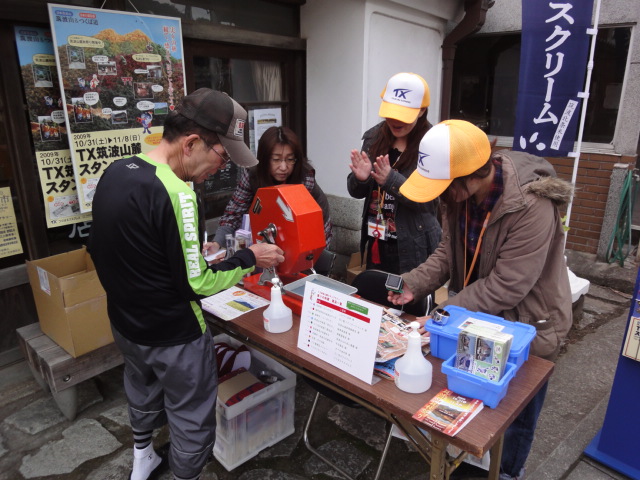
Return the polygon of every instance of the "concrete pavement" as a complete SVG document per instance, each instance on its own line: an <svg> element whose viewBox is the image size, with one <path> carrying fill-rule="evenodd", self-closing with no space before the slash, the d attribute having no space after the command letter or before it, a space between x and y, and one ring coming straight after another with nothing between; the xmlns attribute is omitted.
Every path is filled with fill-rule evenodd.
<svg viewBox="0 0 640 480"><path fill-rule="evenodd" d="M629 310L637 269L631 262L623 268L616 265L597 264L591 256L568 252L568 262L573 272L592 281L585 299L582 318L574 327L565 351L558 360L527 466L527 480L602 480L627 478L585 457L582 452L602 425ZM126 479L130 468L132 443L121 379L122 367L116 368L80 385L79 416L72 422L63 417L50 396L36 384L24 361L0 370L0 480L46 479L67 480L107 480ZM347 408L322 397L310 440L357 479L373 478L385 437L385 422L367 411ZM302 432L315 392L299 378L296 390L295 433L229 473L214 459L207 466L201 480L327 479L340 477L306 451L302 439ZM426 465L420 456L401 440L393 439L381 479L427 480ZM162 430L155 442L157 447L168 439L167 432ZM167 472L159 480L172 480Z"/></svg>

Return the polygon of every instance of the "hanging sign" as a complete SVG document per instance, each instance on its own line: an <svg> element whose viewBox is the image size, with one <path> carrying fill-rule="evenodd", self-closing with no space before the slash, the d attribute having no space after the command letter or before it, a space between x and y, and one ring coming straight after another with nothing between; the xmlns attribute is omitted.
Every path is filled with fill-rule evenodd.
<svg viewBox="0 0 640 480"><path fill-rule="evenodd" d="M49 14L57 67L62 91L63 109L69 132L69 142L74 175L78 190L80 210L85 213L91 211L93 195L98 182L106 167L116 159L148 152L161 142L163 118L178 105L185 94L181 26L180 19L63 5L49 4Z"/></svg>
<svg viewBox="0 0 640 480"><path fill-rule="evenodd" d="M579 123L581 100L579 94L584 88L590 36L586 32L591 26L593 0L570 0L562 2L542 2L535 0L522 0L522 39L518 94L513 149L541 156L566 156L573 148Z"/></svg>
<svg viewBox="0 0 640 480"><path fill-rule="evenodd" d="M250 147L255 156L257 152L257 146L262 135L268 128L282 126L282 110L279 106L275 108L261 108L249 109L248 116L250 128Z"/></svg>
<svg viewBox="0 0 640 480"><path fill-rule="evenodd" d="M23 249L21 244L12 198L9 187L0 188L0 258L16 255L23 253Z"/></svg>
<svg viewBox="0 0 640 480"><path fill-rule="evenodd" d="M91 215L80 212L68 141L67 130L56 66L51 34L49 30L35 27L16 26L14 30L26 101L41 188L44 201L44 211L48 228L56 227L91 220Z"/></svg>

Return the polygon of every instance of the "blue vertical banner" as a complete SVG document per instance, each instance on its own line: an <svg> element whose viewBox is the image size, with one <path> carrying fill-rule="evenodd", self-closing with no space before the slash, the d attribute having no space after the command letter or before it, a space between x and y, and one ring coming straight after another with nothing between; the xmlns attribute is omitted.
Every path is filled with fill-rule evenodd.
<svg viewBox="0 0 640 480"><path fill-rule="evenodd" d="M540 156L554 157L565 156L573 149L580 117L581 99L578 94L584 90L590 37L587 31L592 25L593 0L570 0L562 2L554 2L539 0L522 0L522 38L518 96L514 134L513 150L524 151Z"/></svg>

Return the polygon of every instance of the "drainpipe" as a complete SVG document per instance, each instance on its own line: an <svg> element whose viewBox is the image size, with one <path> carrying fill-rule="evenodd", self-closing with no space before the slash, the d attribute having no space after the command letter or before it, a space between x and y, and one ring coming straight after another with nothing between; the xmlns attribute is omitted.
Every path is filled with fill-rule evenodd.
<svg viewBox="0 0 640 480"><path fill-rule="evenodd" d="M461 21L450 33L444 40L442 48L443 75L440 117L441 121L449 118L451 100L453 69L453 65L457 44L462 40L478 31L484 25L487 10L494 5L495 0L465 0L464 5L465 15Z"/></svg>

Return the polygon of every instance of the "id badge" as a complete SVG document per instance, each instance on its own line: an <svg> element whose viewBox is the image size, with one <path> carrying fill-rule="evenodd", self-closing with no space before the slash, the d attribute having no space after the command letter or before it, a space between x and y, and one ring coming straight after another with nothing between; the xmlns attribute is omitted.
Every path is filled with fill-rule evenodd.
<svg viewBox="0 0 640 480"><path fill-rule="evenodd" d="M381 240L386 240L386 226L383 224L370 221L368 223L368 235L374 238L378 238ZM373 233L377 231L377 235Z"/></svg>

